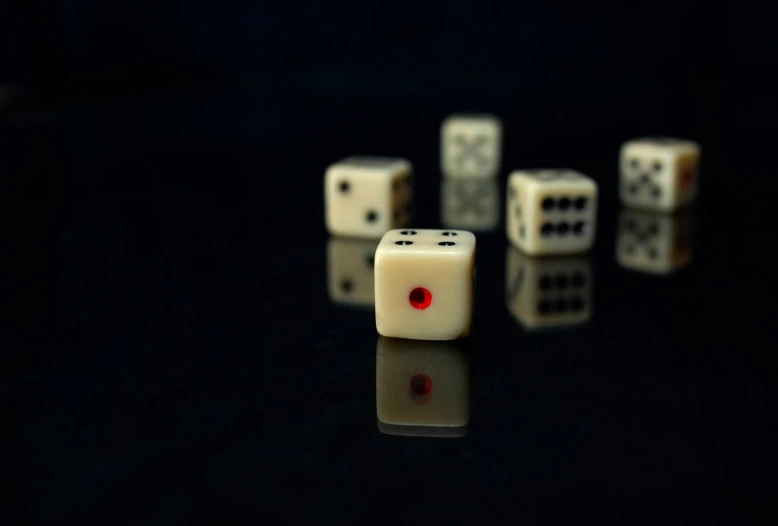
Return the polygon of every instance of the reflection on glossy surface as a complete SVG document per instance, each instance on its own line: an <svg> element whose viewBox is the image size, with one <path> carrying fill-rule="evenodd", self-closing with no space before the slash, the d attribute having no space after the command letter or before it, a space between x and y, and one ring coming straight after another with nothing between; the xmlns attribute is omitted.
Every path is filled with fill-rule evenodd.
<svg viewBox="0 0 778 526"><path fill-rule="evenodd" d="M628 269L657 274L668 274L687 266L692 262L694 224L692 212L687 210L679 214L670 216L652 212L622 209L619 220L616 245L616 258L619 265Z"/></svg>
<svg viewBox="0 0 778 526"><path fill-rule="evenodd" d="M466 436L470 413L471 384L470 363L467 341L424 341L397 339L379 336L376 353L376 405L379 430L385 434L415 436L444 437Z"/></svg>
<svg viewBox="0 0 778 526"><path fill-rule="evenodd" d="M374 257L379 241L331 237L328 242L327 249L328 269L327 273L329 297L333 303L337 304L359 306L367 308L373 308L375 295L374 278Z"/></svg>
<svg viewBox="0 0 778 526"><path fill-rule="evenodd" d="M574 326L584 324L592 317L592 279L591 264L588 256L553 257L539 258L525 255L513 246L509 246L506 255L506 305L511 314L528 330Z"/></svg>
<svg viewBox="0 0 778 526"><path fill-rule="evenodd" d="M492 230L500 223L500 192L498 182L494 180L464 179L443 179L441 183L441 221L444 227L480 231Z"/></svg>

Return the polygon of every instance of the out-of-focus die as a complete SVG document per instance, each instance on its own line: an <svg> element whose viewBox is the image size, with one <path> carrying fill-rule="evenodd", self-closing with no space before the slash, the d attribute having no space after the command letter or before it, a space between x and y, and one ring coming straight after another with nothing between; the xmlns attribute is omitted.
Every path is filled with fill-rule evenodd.
<svg viewBox="0 0 778 526"><path fill-rule="evenodd" d="M443 179L441 183L441 221L445 228L457 228L480 231L492 230L498 225L500 218L500 192L498 182L494 180Z"/></svg>
<svg viewBox="0 0 778 526"><path fill-rule="evenodd" d="M620 157L620 196L623 203L628 206L661 211L671 211L693 202L697 193L700 156L700 148L697 143L687 140L668 138L643 138L626 142L621 148Z"/></svg>
<svg viewBox="0 0 778 526"><path fill-rule="evenodd" d="M374 305L375 290L374 279L374 258L378 242L373 240L366 240L331 237L327 244L328 264L328 290L331 301L337 304L359 306L372 309Z"/></svg>
<svg viewBox="0 0 778 526"><path fill-rule="evenodd" d="M468 114L456 114L450 116L443 121L441 128L441 170L445 177L486 178L495 178L500 169L502 150L502 125L499 119L492 115Z"/></svg>
<svg viewBox="0 0 778 526"><path fill-rule="evenodd" d="M404 229L389 231L381 240L375 254L375 309L377 330L383 336L423 340L452 340L466 337L470 331L472 321L476 242L475 236L470 232L459 230L439 230Z"/></svg>
<svg viewBox="0 0 778 526"><path fill-rule="evenodd" d="M471 381L470 356L464 340L453 342L434 342L396 339L380 336L377 343L376 360L376 410L379 429L386 434L411 436L454 437L466 435L470 416L471 398Z"/></svg>
<svg viewBox="0 0 778 526"><path fill-rule="evenodd" d="M404 159L377 157L352 157L331 165L325 172L325 218L328 231L333 235L378 239L389 230L407 225L411 220L413 191L411 163Z"/></svg>
<svg viewBox="0 0 778 526"><path fill-rule="evenodd" d="M598 187L594 180L576 171L564 169L517 170L509 176L507 187L506 214L506 230L508 239L517 247L529 254L535 255L554 254L566 254L583 252L591 248L595 238L598 195Z"/></svg>
<svg viewBox="0 0 778 526"><path fill-rule="evenodd" d="M616 247L616 257L618 264L624 268L658 274L667 274L687 266L692 262L694 225L692 213L688 210L679 214L670 215L625 209L620 214Z"/></svg>
<svg viewBox="0 0 778 526"><path fill-rule="evenodd" d="M546 258L536 258L524 254L514 247L509 246L506 255L506 304L509 311L523 327L529 330L575 326L588 322L592 314L592 279L591 264L588 257L578 256L570 256Z"/></svg>

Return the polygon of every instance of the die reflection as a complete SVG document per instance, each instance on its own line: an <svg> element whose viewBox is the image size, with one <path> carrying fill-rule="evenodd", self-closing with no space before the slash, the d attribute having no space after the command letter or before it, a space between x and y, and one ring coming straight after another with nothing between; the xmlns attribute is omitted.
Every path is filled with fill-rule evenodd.
<svg viewBox="0 0 778 526"><path fill-rule="evenodd" d="M443 179L441 183L441 222L445 228L485 231L496 228L500 220L500 192L498 182L494 180L470 179Z"/></svg>
<svg viewBox="0 0 778 526"><path fill-rule="evenodd" d="M460 437L467 435L471 401L471 382L470 359L466 341L421 341L390 338L379 336L376 353L376 402L378 425L380 432L392 435L435 437Z"/></svg>
<svg viewBox="0 0 778 526"><path fill-rule="evenodd" d="M669 274L687 266L692 262L694 222L692 212L688 210L675 215L665 215L653 212L623 209L619 218L616 246L616 260L620 266L627 269L656 274Z"/></svg>
<svg viewBox="0 0 778 526"><path fill-rule="evenodd" d="M379 241L332 237L327 243L327 268L328 290L329 296L332 302L339 305L355 306L370 309L374 308L375 289L374 282L374 257Z"/></svg>
<svg viewBox="0 0 778 526"><path fill-rule="evenodd" d="M509 311L525 329L532 330L578 326L588 322L592 314L592 275L590 259L586 256L550 257L540 258L527 256L514 247L509 245L506 255L506 304Z"/></svg>

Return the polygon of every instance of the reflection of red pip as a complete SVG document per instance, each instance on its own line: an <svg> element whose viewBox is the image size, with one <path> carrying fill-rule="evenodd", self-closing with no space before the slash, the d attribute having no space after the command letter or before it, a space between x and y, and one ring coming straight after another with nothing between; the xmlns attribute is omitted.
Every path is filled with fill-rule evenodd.
<svg viewBox="0 0 778 526"><path fill-rule="evenodd" d="M410 395L413 401L418 404L422 404L426 403L431 399L432 383L431 379L426 375L422 374L418 374L411 377L409 384L410 384Z"/></svg>

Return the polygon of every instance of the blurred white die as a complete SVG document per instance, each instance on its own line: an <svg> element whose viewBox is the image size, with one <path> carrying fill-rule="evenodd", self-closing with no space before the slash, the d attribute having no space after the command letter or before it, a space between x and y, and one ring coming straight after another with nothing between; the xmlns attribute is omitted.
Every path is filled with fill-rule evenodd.
<svg viewBox="0 0 778 526"><path fill-rule="evenodd" d="M407 225L411 221L413 191L411 163L405 159L377 157L351 157L329 166L325 175L325 220L328 231L335 235L379 239L389 230Z"/></svg>
<svg viewBox="0 0 778 526"><path fill-rule="evenodd" d="M445 228L458 228L479 231L484 231L494 229L500 221L500 191L498 182L494 180L472 179L444 179L441 183L441 221Z"/></svg>
<svg viewBox="0 0 778 526"><path fill-rule="evenodd" d="M380 336L377 343L376 360L376 407L379 429L386 434L415 436L450 437L466 435L470 416L471 392L470 356L465 341L436 342L394 339Z"/></svg>
<svg viewBox="0 0 778 526"><path fill-rule="evenodd" d="M496 177L500 169L502 150L502 124L497 117L490 115L472 115L462 114L450 116L443 121L441 128L441 170L444 176L449 177L482 178L492 178Z"/></svg>
<svg viewBox="0 0 778 526"><path fill-rule="evenodd" d="M358 306L372 309L374 305L375 294L374 275L374 264L375 252L378 245L378 241L332 237L327 243L328 267L328 290L331 301L336 304Z"/></svg>
<svg viewBox="0 0 778 526"><path fill-rule="evenodd" d="M643 138L626 142L621 148L620 157L620 196L623 203L628 206L643 208L651 210L668 211L677 209L694 201L697 193L700 156L700 148L698 144L687 140L668 138Z"/></svg>
<svg viewBox="0 0 778 526"><path fill-rule="evenodd" d="M623 209L619 219L616 248L616 257L618 264L624 268L658 274L667 274L689 265L692 261L694 228L693 215L689 210L677 215L667 215L643 211Z"/></svg>
<svg viewBox="0 0 778 526"><path fill-rule="evenodd" d="M535 255L548 254L566 254L583 252L591 248L595 238L598 194L598 187L594 180L576 171L564 169L517 170L509 176L507 187L506 216L506 230L508 239L517 247L529 254Z"/></svg>
<svg viewBox="0 0 778 526"><path fill-rule="evenodd" d="M509 311L523 327L529 330L581 325L589 321L592 314L592 279L591 264L588 257L575 256L544 258L535 258L522 253L514 247L509 246L506 255L506 304Z"/></svg>

